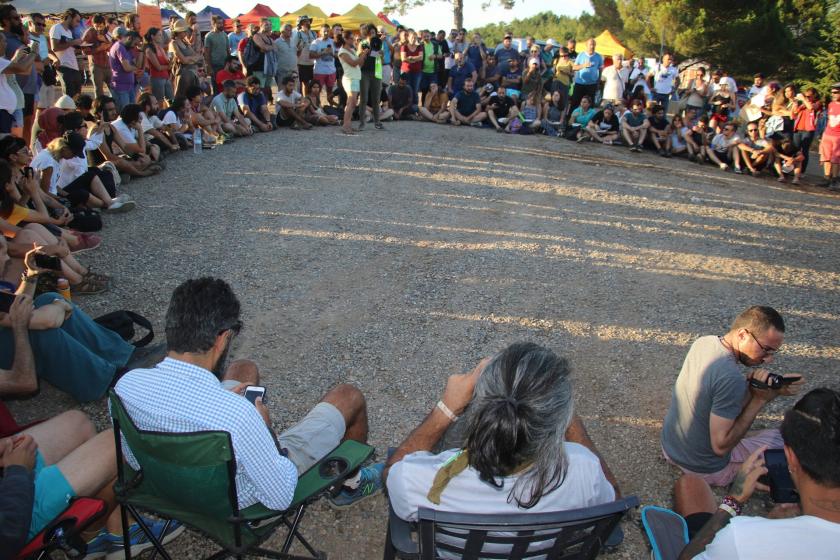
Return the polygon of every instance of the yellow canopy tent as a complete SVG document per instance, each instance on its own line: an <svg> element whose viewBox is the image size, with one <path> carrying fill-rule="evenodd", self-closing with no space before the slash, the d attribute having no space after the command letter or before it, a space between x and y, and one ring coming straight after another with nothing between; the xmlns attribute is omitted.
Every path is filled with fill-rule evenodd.
<svg viewBox="0 0 840 560"><path fill-rule="evenodd" d="M280 23L284 26L287 22L293 26L297 25L298 16L306 15L313 19L311 26L314 30L327 22L328 16L325 12L318 7L311 4L306 4L297 10L283 15L279 19Z"/></svg>
<svg viewBox="0 0 840 560"><path fill-rule="evenodd" d="M346 30L358 30L359 26L364 23L370 23L376 26L383 25L391 36L396 32L396 27L381 19L369 8L359 3L355 7L338 17L333 17L329 19L329 24L340 24Z"/></svg>
<svg viewBox="0 0 840 560"><path fill-rule="evenodd" d="M603 56L614 56L617 54L622 54L626 60L633 55L632 51L623 46L619 41L609 30L604 30L600 35L595 38L596 44L595 51Z"/></svg>

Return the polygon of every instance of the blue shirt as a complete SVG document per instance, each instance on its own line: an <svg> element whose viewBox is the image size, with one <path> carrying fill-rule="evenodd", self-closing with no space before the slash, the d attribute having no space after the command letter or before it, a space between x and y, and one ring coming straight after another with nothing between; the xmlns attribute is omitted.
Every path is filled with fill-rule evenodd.
<svg viewBox="0 0 840 560"><path fill-rule="evenodd" d="M477 70L481 69L483 65L483 61L481 55L481 47L470 44L466 52L466 54L469 60Z"/></svg>
<svg viewBox="0 0 840 560"><path fill-rule="evenodd" d="M450 69L450 76L452 79L452 91L456 94L463 89L463 85L467 78L471 78L475 68L469 61L465 61L463 65L459 67L457 64Z"/></svg>
<svg viewBox="0 0 840 560"><path fill-rule="evenodd" d="M588 68L581 69L575 72L574 79L575 83L583 85L590 85L598 83L600 76L600 70L604 63L602 56L596 52L590 55L585 52L580 52L575 60L575 65L581 65L591 61L592 65Z"/></svg>
<svg viewBox="0 0 840 560"><path fill-rule="evenodd" d="M248 400L231 391L224 389L213 373L200 367L167 357L154 368L133 370L125 374L115 386L115 390L122 401L128 414L139 429L170 433L179 433L201 431L224 431L230 434L237 465L236 480L239 507L244 508L259 502L271 509L285 511L293 498L298 476L297 468L288 458L280 454L273 437L260 414ZM123 439L126 460L135 468L139 468L136 460Z"/></svg>
<svg viewBox="0 0 840 560"><path fill-rule="evenodd" d="M39 89L37 72L33 63L29 75L14 75L23 94L36 94ZM5 57L11 61L18 49L24 46L18 36L9 32L5 32L6 42L6 46Z"/></svg>
<svg viewBox="0 0 840 560"><path fill-rule="evenodd" d="M383 37L383 48L382 50L383 54L383 58L382 65L390 65L392 57L391 52L391 40L387 37Z"/></svg>
<svg viewBox="0 0 840 560"><path fill-rule="evenodd" d="M247 90L238 95L237 100L240 107L247 106L253 114L254 113L261 121L263 117L261 111L262 107L267 104L265 96L262 92L259 93L255 96L251 95Z"/></svg>
<svg viewBox="0 0 840 560"><path fill-rule="evenodd" d="M521 58L518 51L513 45L509 48L499 47L495 52L497 59L497 65L501 68L503 72L507 70L508 66L508 62L512 59L517 58L515 59Z"/></svg>
<svg viewBox="0 0 840 560"><path fill-rule="evenodd" d="M465 91L461 91L455 95L455 97L457 110L461 115L468 116L475 112L476 108L480 102L480 96L474 91L469 94Z"/></svg>
<svg viewBox="0 0 840 560"><path fill-rule="evenodd" d="M228 34L228 41L230 53L235 56L238 54L238 48L239 42L247 36L245 32L236 33L232 32Z"/></svg>

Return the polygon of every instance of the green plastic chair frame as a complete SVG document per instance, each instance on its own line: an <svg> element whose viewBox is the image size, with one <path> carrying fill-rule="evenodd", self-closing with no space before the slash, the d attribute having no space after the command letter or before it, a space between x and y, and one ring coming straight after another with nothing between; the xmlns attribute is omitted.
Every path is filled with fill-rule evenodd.
<svg viewBox="0 0 840 560"><path fill-rule="evenodd" d="M315 550L299 531L299 526L308 505L325 495L339 491L343 482L374 454L374 448L352 440L345 441L299 477L292 502L287 510L281 512L269 509L259 503L239 510L235 479L237 467L229 432L220 431L202 431L186 433L165 433L138 429L127 413L120 399L112 388L109 397L115 437L118 476L114 487L117 500L122 506L123 535L128 536L128 512L133 515L142 531L165 560L172 560L162 544L142 521L138 510L148 511L170 520L174 519L206 535L223 548L207 560L215 560L230 557L256 556L288 560L325 559L327 554ZM282 548L279 552L259 547L283 523L289 529ZM121 441L123 437L141 468L136 471L124 462ZM296 538L311 556L304 557L288 554ZM126 546L125 560L131 560L130 547Z"/></svg>

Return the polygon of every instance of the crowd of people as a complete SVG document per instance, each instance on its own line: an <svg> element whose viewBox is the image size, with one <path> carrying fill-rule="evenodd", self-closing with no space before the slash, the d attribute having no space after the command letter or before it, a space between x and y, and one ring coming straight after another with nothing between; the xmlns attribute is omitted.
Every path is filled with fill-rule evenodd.
<svg viewBox="0 0 840 560"><path fill-rule="evenodd" d="M391 119L488 128L508 134L539 134L677 156L755 175L768 171L797 183L807 166L811 143L818 137L827 186L836 186L840 156L840 83L831 88L831 101L824 105L818 93L755 78L746 103L739 103L733 78L697 68L681 86L669 54L651 69L617 56L606 66L592 38L579 54L574 41L541 45L529 37L523 54L508 35L497 49L488 49L477 34L400 30L395 38L371 24L354 31L331 25L314 32L309 17L272 31L270 20L225 34L223 21L214 17L212 32L201 35L194 14L140 34L138 17L93 16L87 28L72 8L46 33L44 15L30 14L25 25L12 4L0 5L0 40L5 45L0 84L0 229L0 350L0 397L31 395L43 379L82 402L99 400L112 385L138 428L157 432L228 431L237 461L236 485L240 508L258 503L283 511L292 499L298 476L345 439L367 441L369 419L363 393L347 383L331 389L298 424L276 435L266 404L242 398L245 387L260 384L260 371L248 359L226 364L230 343L243 327L238 298L224 281L211 278L188 280L174 291L166 316L166 343L139 349L89 316L67 296L107 291L109 275L92 271L76 257L99 246L100 213L130 212L136 203L118 189L127 181L160 173L171 155L185 150L202 151L257 133L338 125L348 135ZM774 398L797 396L806 381L800 376L775 377L765 368L784 342L784 319L771 307L751 307L739 315L725 335L701 337L692 345L676 382L662 432L662 457L682 472L675 485L675 509L685 517L693 537L682 558L724 559L750 549L767 559L796 557L806 545L809 559L831 558L840 532L840 393L824 388L811 390L788 411L779 429L750 432L754 419ZM570 366L565 358L533 343L511 344L463 375L450 376L435 407L387 460L360 468L330 500L335 508L350 507L386 489L397 516L413 522L420 507L477 513L545 512L581 508L611 501L622 495L617 479L574 411ZM125 541L135 555L152 544L136 522L125 539L112 488L117 466L112 432L98 433L85 415L73 410L20 432L0 432L0 559L13 554L64 509L73 496L99 496L109 505L108 515L87 541L87 558L121 558ZM766 470L762 452L782 448L801 502L773 508L769 519L738 517ZM147 519L151 532L166 543L181 534L184 525ZM718 505L711 486L730 486L729 494ZM130 448L124 449L128 462L137 467Z"/></svg>

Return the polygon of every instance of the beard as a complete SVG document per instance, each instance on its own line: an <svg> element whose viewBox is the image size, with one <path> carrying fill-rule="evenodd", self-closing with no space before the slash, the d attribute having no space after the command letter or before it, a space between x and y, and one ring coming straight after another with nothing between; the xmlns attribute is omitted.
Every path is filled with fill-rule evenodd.
<svg viewBox="0 0 840 560"><path fill-rule="evenodd" d="M224 375L227 368L227 364L229 356L230 344L229 340L223 352L219 357L216 363L211 370L214 375L221 381Z"/></svg>
<svg viewBox="0 0 840 560"><path fill-rule="evenodd" d="M22 37L24 33L24 29L23 24L19 22L10 26L10 32L21 37Z"/></svg>

